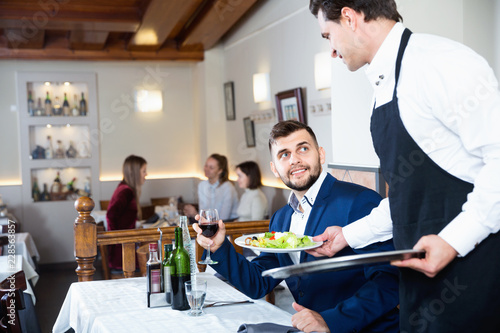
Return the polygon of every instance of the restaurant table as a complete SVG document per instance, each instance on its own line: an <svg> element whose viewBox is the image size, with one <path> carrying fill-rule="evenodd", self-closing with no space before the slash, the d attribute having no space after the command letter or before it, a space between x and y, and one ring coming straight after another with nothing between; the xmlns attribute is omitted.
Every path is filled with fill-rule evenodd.
<svg viewBox="0 0 500 333"><path fill-rule="evenodd" d="M26 232L22 232L18 233L15 233L15 255L22 255L31 266L35 269L37 268L37 264L40 259L40 256L34 241L30 233ZM3 254L8 254L8 244L3 246Z"/></svg>
<svg viewBox="0 0 500 333"><path fill-rule="evenodd" d="M78 282L71 285L53 328L54 333L65 332L72 327L76 333L145 332L212 332L216 333L227 332L235 333L241 324L253 324L265 322L269 322L291 326L291 314L263 300L253 300L253 305L249 303L207 308L203 310L205 314L199 317L191 317L187 315L188 310L184 311L173 310L169 307L162 307L148 308L146 296L146 277L114 280ZM249 300L249 298L228 284L209 273L197 273L197 279L207 280L208 284L207 293L205 304L217 301L236 301Z"/></svg>

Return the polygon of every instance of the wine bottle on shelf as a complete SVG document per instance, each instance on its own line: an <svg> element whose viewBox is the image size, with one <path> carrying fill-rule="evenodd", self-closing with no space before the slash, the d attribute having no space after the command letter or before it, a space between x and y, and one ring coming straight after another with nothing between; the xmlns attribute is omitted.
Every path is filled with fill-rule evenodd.
<svg viewBox="0 0 500 333"><path fill-rule="evenodd" d="M56 96L54 100L53 107L53 115L57 116L61 116L63 111L60 102L59 97Z"/></svg>
<svg viewBox="0 0 500 333"><path fill-rule="evenodd" d="M49 201L51 200L50 195L48 191L48 188L47 183L44 183L43 186L43 191L40 196L40 201Z"/></svg>
<svg viewBox="0 0 500 333"><path fill-rule="evenodd" d="M45 116L51 116L53 114L52 107L52 102L49 96L49 92L47 91L46 95L45 104Z"/></svg>
<svg viewBox="0 0 500 333"><path fill-rule="evenodd" d="M34 101L32 97L32 93L33 92L29 91L28 100L28 112L30 116L34 116L35 114L35 108Z"/></svg>
<svg viewBox="0 0 500 333"><path fill-rule="evenodd" d="M179 218L180 224L179 224L182 229L183 233L183 243L185 248L189 255L190 259L190 269L191 275L195 275L196 273L196 263L194 247L191 241L191 239L188 227L188 221L187 216L180 216Z"/></svg>
<svg viewBox="0 0 500 333"><path fill-rule="evenodd" d="M164 258L162 263L163 269L163 290L166 295L166 302L169 304L173 303L172 302L172 295L171 272L172 260L171 256L173 249L173 248L172 244L165 244L164 247Z"/></svg>
<svg viewBox="0 0 500 333"><path fill-rule="evenodd" d="M180 227L175 227L175 249L172 253L172 267L171 271L172 293L172 309L177 310L186 310L190 308L187 300L184 283L191 280L189 255L185 248L184 249L182 230Z"/></svg>
<svg viewBox="0 0 500 333"><path fill-rule="evenodd" d="M36 177L35 176L33 180L32 193L32 197L35 203L36 202L40 200L40 198L41 194L39 189L38 182Z"/></svg>
<svg viewBox="0 0 500 333"><path fill-rule="evenodd" d="M60 159L64 158L65 154L64 148L61 140L57 140L57 147L54 153L54 158L59 159Z"/></svg>
<svg viewBox="0 0 500 333"><path fill-rule="evenodd" d="M51 193L58 193L62 192L62 186L63 188L60 178L60 174L58 171L55 179L51 187Z"/></svg>
<svg viewBox="0 0 500 333"><path fill-rule="evenodd" d="M76 180L76 177L74 177L71 181L66 184L67 190L70 192L74 192L75 188L74 189L74 184Z"/></svg>
<svg viewBox="0 0 500 333"><path fill-rule="evenodd" d="M64 98L62 110L63 110L63 115L66 116L70 116L71 112L70 113L70 108L69 103L67 99L67 95L68 94L64 93Z"/></svg>
<svg viewBox="0 0 500 333"><path fill-rule="evenodd" d="M45 158L47 159L51 159L54 157L54 153L52 144L52 140L51 136L47 136L47 143L45 149Z"/></svg>
<svg viewBox="0 0 500 333"><path fill-rule="evenodd" d="M72 110L71 109L72 116L78 116L80 115L80 111L78 105L78 99L77 94L74 94L74 104Z"/></svg>
<svg viewBox="0 0 500 333"><path fill-rule="evenodd" d="M43 106L42 105L42 101L40 97L39 97L37 101L37 105L35 111L35 116L42 116L45 112L45 110Z"/></svg>
<svg viewBox="0 0 500 333"><path fill-rule="evenodd" d="M69 158L76 158L77 156L77 151L75 147L74 149L73 141L70 141L68 149L66 152L66 156Z"/></svg>
<svg viewBox="0 0 500 333"><path fill-rule="evenodd" d="M161 293L161 274L162 266L158 258L157 247L158 247L156 243L149 243L149 259L147 263L146 262L147 268L147 304L150 308L150 294Z"/></svg>
<svg viewBox="0 0 500 333"><path fill-rule="evenodd" d="M84 97L84 93L82 91L81 95L80 106L80 115L82 116L86 116L87 114L87 105L86 101Z"/></svg>

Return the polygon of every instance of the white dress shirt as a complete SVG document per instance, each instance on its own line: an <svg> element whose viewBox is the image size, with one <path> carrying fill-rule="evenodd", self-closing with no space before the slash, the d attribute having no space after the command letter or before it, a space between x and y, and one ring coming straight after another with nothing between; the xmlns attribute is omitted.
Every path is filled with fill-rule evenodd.
<svg viewBox="0 0 500 333"><path fill-rule="evenodd" d="M219 186L219 181L211 185L208 180L204 180L198 184L198 192L199 208L202 209L214 208L218 210L219 216L220 219L225 220L233 219L237 218L238 198L236 190L232 183L228 180Z"/></svg>
<svg viewBox="0 0 500 333"><path fill-rule="evenodd" d="M291 218L291 222L289 231L294 233L297 235L304 235L304 234L308 219L316 198L323 183L326 177L327 173L323 170L320 175L316 181L307 191L304 195L300 202L292 191L287 202L294 211ZM294 264L298 264L300 261L300 251L289 253L290 257L294 263Z"/></svg>
<svg viewBox="0 0 500 333"><path fill-rule="evenodd" d="M261 220L268 216L268 203L267 199L265 195L260 188L252 189L246 188L239 201L238 210L237 208L238 221L246 221Z"/></svg>
<svg viewBox="0 0 500 333"><path fill-rule="evenodd" d="M424 152L439 166L452 175L475 186L473 191L469 194L460 214L438 234L446 241L463 257L490 234L498 232L500 227L500 94L497 81L492 70L484 59L462 44L437 36L413 33L404 54L397 91L399 103L400 116L407 131ZM401 23L397 23L386 38L366 71L367 76L374 89L374 104L378 107L392 100L395 81L395 63L404 27ZM392 224L388 199L384 199L368 216L343 228L344 236L351 247L360 248L374 242L392 238Z"/></svg>

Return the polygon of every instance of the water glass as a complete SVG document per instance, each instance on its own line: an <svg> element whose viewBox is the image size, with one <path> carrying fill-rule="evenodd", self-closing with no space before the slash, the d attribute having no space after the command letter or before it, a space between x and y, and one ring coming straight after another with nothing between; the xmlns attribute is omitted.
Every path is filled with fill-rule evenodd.
<svg viewBox="0 0 500 333"><path fill-rule="evenodd" d="M196 279L189 281L185 282L186 295L189 305L191 309L188 313L189 316L199 316L203 315L203 310L202 310L204 303L206 295L207 287L207 280L200 280Z"/></svg>

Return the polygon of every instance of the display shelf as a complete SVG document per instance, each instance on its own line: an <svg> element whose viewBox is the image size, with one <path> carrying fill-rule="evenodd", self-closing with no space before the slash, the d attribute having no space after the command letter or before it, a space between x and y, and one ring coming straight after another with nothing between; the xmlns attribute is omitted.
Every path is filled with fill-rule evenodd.
<svg viewBox="0 0 500 333"><path fill-rule="evenodd" d="M49 193L55 178L59 172L62 190L50 192L50 201L64 201L76 199L80 195L89 195L94 196L94 200L98 200L92 190L98 188L99 166L99 146L95 136L90 135L97 130L96 76L92 73L68 73L18 72L17 76L18 80L18 95L21 141L21 156L23 187L23 201L27 204L34 204L38 207L46 201L33 199L34 180L37 180L39 192L43 193L43 184L47 185ZM74 190L67 191L67 184L74 179ZM64 106L65 94L68 103ZM47 96L50 100L45 103Z"/></svg>

